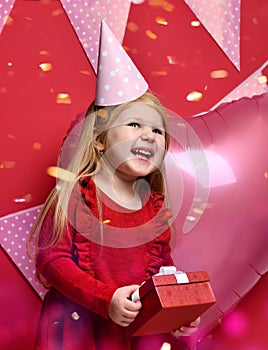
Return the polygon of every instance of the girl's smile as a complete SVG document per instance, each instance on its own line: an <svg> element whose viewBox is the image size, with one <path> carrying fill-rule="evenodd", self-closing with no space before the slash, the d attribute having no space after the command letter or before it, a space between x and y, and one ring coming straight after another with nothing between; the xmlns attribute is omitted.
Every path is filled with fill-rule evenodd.
<svg viewBox="0 0 268 350"><path fill-rule="evenodd" d="M155 109L143 103L136 103L125 110L120 114L113 123L107 134L107 141L104 147L104 159L111 169L118 175L128 176L131 178L135 178L148 175L156 169L160 168L165 154L165 133L162 118Z"/></svg>

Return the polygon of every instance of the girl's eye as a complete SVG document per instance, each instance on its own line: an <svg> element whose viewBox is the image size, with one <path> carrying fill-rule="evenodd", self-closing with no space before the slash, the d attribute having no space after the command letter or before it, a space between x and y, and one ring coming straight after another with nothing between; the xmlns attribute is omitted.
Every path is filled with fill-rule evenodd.
<svg viewBox="0 0 268 350"><path fill-rule="evenodd" d="M158 134L163 135L163 131L160 129L153 129L152 132Z"/></svg>
<svg viewBox="0 0 268 350"><path fill-rule="evenodd" d="M135 122L132 122L127 125L135 128L138 128L139 126L139 124Z"/></svg>

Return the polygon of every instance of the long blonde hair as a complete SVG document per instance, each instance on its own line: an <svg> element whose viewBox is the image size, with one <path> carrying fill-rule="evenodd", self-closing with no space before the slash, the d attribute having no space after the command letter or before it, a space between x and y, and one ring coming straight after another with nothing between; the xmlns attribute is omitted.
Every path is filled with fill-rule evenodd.
<svg viewBox="0 0 268 350"><path fill-rule="evenodd" d="M133 101L121 105L106 107L99 109L92 103L89 108L83 121L83 128L74 154L67 169L75 176L72 181L59 180L49 195L42 208L29 236L28 245L28 252L33 258L38 250L38 242L43 223L51 207L54 206L53 229L51 234L50 245L51 246L59 242L62 236L64 228L67 223L67 213L69 201L75 184L84 177L96 175L100 158L101 157L94 141L96 137L105 145L108 130L113 122L123 110L136 103L141 102L145 103L153 107L159 113L162 118L165 131L165 149L168 150L170 140L168 126L168 121L166 111L157 97L149 92L146 92L144 95ZM165 190L163 174L163 168L157 169L152 173L146 176L145 179L150 186L150 190L164 194Z"/></svg>

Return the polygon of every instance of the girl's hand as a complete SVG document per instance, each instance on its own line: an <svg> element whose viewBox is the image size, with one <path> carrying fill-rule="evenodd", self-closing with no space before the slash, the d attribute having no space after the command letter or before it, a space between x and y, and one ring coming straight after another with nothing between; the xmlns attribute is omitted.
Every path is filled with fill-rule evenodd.
<svg viewBox="0 0 268 350"><path fill-rule="evenodd" d="M125 286L117 289L114 293L110 303L108 315L114 322L121 326L126 327L132 322L133 322L135 318L138 314L140 309L142 306L140 300L134 302L129 299L131 295L140 285L131 285L129 286Z"/></svg>
<svg viewBox="0 0 268 350"><path fill-rule="evenodd" d="M177 330L173 332L173 335L176 337L185 336L189 336L193 333L196 332L201 321L201 319L199 316L197 319L188 324L181 327Z"/></svg>

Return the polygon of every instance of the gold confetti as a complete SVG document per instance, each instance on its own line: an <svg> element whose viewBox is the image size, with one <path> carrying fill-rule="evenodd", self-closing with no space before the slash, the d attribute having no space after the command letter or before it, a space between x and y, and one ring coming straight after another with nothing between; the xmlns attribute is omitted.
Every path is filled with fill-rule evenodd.
<svg viewBox="0 0 268 350"><path fill-rule="evenodd" d="M71 315L72 317L75 321L79 320L80 317L78 313L77 312L73 312Z"/></svg>
<svg viewBox="0 0 268 350"><path fill-rule="evenodd" d="M11 25L13 21L13 20L10 16L7 16L3 17L3 23L6 25Z"/></svg>
<svg viewBox="0 0 268 350"><path fill-rule="evenodd" d="M39 66L43 72L46 72L52 70L53 67L51 63L43 63L39 64Z"/></svg>
<svg viewBox="0 0 268 350"><path fill-rule="evenodd" d="M97 111L97 116L101 118L106 118L107 117L107 113L108 113L106 109L104 108L102 108Z"/></svg>
<svg viewBox="0 0 268 350"><path fill-rule="evenodd" d="M190 21L192 22L190 23L192 27L199 27L200 26L200 22L196 20L192 20L194 21Z"/></svg>
<svg viewBox="0 0 268 350"><path fill-rule="evenodd" d="M71 98L69 94L67 93L59 93L57 96L57 103L60 104L71 104Z"/></svg>
<svg viewBox="0 0 268 350"><path fill-rule="evenodd" d="M167 76L168 75L167 71L152 71L151 74L153 76Z"/></svg>
<svg viewBox="0 0 268 350"><path fill-rule="evenodd" d="M108 219L107 219L105 220L103 220L103 224L108 224L112 221Z"/></svg>
<svg viewBox="0 0 268 350"><path fill-rule="evenodd" d="M170 350L171 348L171 344L170 343L164 342L161 347L161 350Z"/></svg>
<svg viewBox="0 0 268 350"><path fill-rule="evenodd" d="M156 23L163 25L168 25L168 22L165 18L161 17L157 16L159 17L156 17L155 22L156 20Z"/></svg>
<svg viewBox="0 0 268 350"><path fill-rule="evenodd" d="M226 78L228 76L228 72L225 70L214 70L216 71L212 71L210 74L210 77L214 79Z"/></svg>
<svg viewBox="0 0 268 350"><path fill-rule="evenodd" d="M88 71L86 70L85 70L80 70L79 73L89 76L92 74Z"/></svg>
<svg viewBox="0 0 268 350"><path fill-rule="evenodd" d="M150 38L154 40L157 39L157 35L152 32L153 31L147 30L146 33L146 35Z"/></svg>
<svg viewBox="0 0 268 350"><path fill-rule="evenodd" d="M266 84L267 82L267 76L265 75L261 75L263 76L258 77L258 82L261 84Z"/></svg>
<svg viewBox="0 0 268 350"><path fill-rule="evenodd" d="M52 16L54 16L54 17L62 14L63 13L62 9L57 9L53 11L52 12Z"/></svg>
<svg viewBox="0 0 268 350"><path fill-rule="evenodd" d="M193 91L189 93L186 98L188 100L186 101L190 101L194 102L198 101L202 99L203 95L201 92L197 91Z"/></svg>
<svg viewBox="0 0 268 350"><path fill-rule="evenodd" d="M203 212L201 209L197 208L193 208L193 212L200 215L204 213Z"/></svg>
<svg viewBox="0 0 268 350"><path fill-rule="evenodd" d="M43 56L49 55L49 51L48 51L43 50L39 51L39 54Z"/></svg>
<svg viewBox="0 0 268 350"><path fill-rule="evenodd" d="M76 176L75 174L65 169L58 167L54 166L50 166L52 167L47 168L47 172L50 176L69 182L71 182L75 180Z"/></svg>

